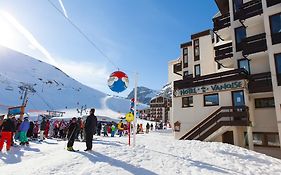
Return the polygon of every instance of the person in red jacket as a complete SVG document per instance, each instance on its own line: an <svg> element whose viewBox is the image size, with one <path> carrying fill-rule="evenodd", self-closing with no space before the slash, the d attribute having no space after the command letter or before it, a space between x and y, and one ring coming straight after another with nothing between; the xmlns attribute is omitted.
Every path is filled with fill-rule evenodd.
<svg viewBox="0 0 281 175"><path fill-rule="evenodd" d="M3 121L1 128L2 131L0 141L0 151L2 151L5 139L7 141L6 148L7 151L9 151L11 146L11 141L12 133L15 129L14 123L13 122L11 118L13 116L8 116L8 118Z"/></svg>
<svg viewBox="0 0 281 175"><path fill-rule="evenodd" d="M50 121L48 120L47 119L46 124L45 131L44 132L45 138L48 138L48 135L50 127Z"/></svg>

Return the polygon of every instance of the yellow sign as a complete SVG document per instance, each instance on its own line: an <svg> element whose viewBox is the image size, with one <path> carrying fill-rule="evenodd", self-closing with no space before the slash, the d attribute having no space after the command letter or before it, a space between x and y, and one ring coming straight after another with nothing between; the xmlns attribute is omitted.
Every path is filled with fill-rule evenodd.
<svg viewBox="0 0 281 175"><path fill-rule="evenodd" d="M127 122L132 122L134 119L134 115L130 112L131 113L127 113L125 116Z"/></svg>

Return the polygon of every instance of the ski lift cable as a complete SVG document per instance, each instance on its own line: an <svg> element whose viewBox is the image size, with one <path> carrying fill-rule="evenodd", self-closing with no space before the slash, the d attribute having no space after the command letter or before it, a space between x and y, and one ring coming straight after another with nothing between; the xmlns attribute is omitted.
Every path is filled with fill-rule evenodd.
<svg viewBox="0 0 281 175"><path fill-rule="evenodd" d="M54 108L42 97L36 92L35 93L47 106L52 110L54 110Z"/></svg>
<svg viewBox="0 0 281 175"><path fill-rule="evenodd" d="M91 45L106 58L108 62L112 64L115 68L119 70L119 68L109 57L109 56L104 53L97 45L98 44L96 44L81 30L79 26L75 24L72 20L69 19L71 18L66 17L62 11L50 0L47 0L59 13L61 15L78 31L90 44Z"/></svg>

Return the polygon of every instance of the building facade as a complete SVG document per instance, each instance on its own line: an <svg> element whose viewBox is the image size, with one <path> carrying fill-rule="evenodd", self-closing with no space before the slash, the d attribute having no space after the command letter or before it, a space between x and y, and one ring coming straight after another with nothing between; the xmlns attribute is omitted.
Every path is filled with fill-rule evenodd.
<svg viewBox="0 0 281 175"><path fill-rule="evenodd" d="M213 17L213 29L204 31L191 35L191 40L180 45L182 53L180 59L174 64L172 73L182 78L173 82L172 114L171 123L177 123L177 129L174 136L178 139L193 139L209 141L219 141L245 147L277 157L281 157L280 143L281 137L281 0L215 0L220 11Z"/></svg>
<svg viewBox="0 0 281 175"><path fill-rule="evenodd" d="M152 99L151 98L150 105L150 120L153 121L167 123L169 122L169 113L171 105L171 99L163 97L164 96L158 96Z"/></svg>

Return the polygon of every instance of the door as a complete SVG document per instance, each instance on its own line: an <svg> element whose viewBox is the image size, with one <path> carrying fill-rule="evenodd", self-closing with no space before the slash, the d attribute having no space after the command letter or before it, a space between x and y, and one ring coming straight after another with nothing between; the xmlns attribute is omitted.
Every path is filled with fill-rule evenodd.
<svg viewBox="0 0 281 175"><path fill-rule="evenodd" d="M222 142L225 143L231 144L234 145L233 132L234 131L229 131L225 132L222 136Z"/></svg>

